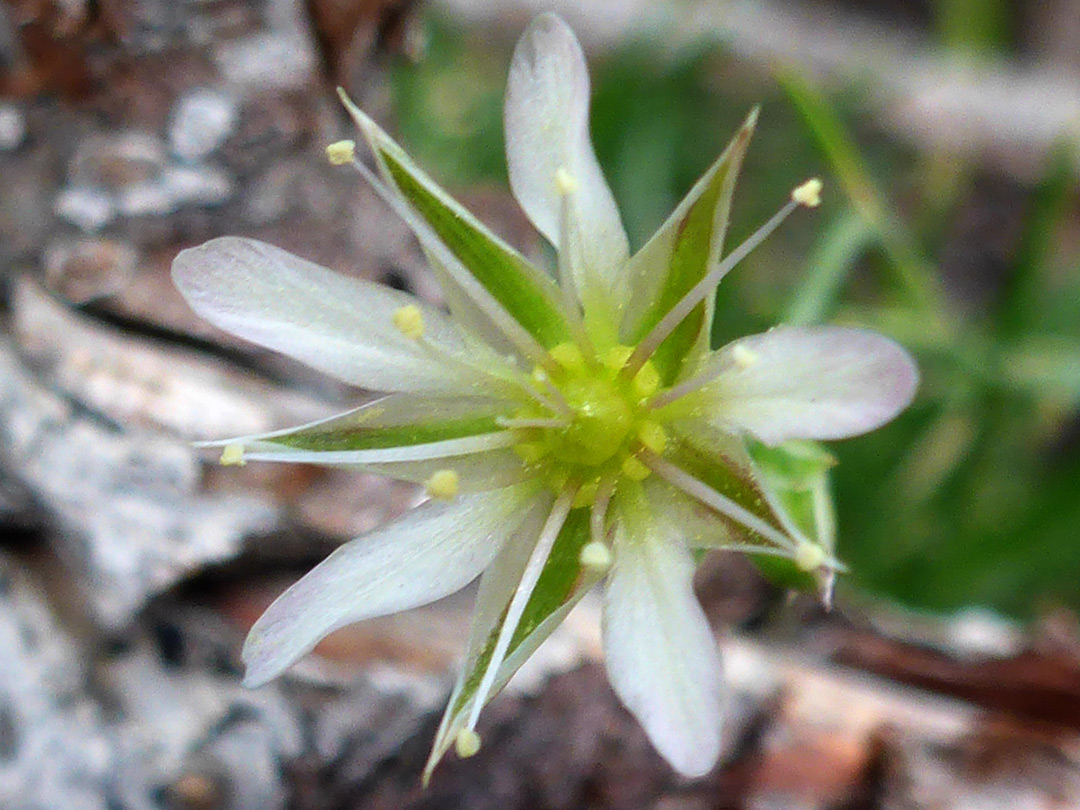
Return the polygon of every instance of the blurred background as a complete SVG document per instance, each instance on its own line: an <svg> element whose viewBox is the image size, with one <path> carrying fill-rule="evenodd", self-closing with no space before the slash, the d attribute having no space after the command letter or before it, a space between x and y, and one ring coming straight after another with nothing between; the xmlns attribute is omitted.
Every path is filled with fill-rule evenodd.
<svg viewBox="0 0 1080 810"><path fill-rule="evenodd" d="M0 806L23 809L234 808L1080 808L1080 131L1080 2L980 0L565 0L7 0L0 16ZM829 614L810 596L790 597L736 556L706 559L699 592L726 645L733 708L722 766L700 783L681 782L667 770L604 683L594 605L586 602L481 722L482 754L443 765L425 793L417 781L466 635L471 594L339 632L285 678L256 692L240 690L238 652L246 628L277 593L335 546L417 502L411 488L348 472L265 465L220 469L189 442L283 427L351 406L366 396L214 330L188 311L167 277L177 250L225 233L256 236L337 269L439 299L412 237L353 173L326 165L323 147L351 132L332 90L341 84L435 176L512 244L541 259L544 250L506 191L501 98L512 44L534 14L559 10L583 40L593 72L593 138L634 246L640 246L718 153L755 103L763 112L735 197L729 244L741 242L811 174L826 180L824 205L793 218L722 283L714 339L717 344L780 322L864 324L895 337L917 356L924 380L916 403L894 423L866 437L833 444L839 556L850 566Z"/></svg>

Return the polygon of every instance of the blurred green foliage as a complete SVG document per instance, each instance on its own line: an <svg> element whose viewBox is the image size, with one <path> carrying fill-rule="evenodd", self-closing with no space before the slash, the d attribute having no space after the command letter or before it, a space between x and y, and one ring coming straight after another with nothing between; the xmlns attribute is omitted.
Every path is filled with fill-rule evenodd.
<svg viewBox="0 0 1080 810"><path fill-rule="evenodd" d="M1018 189L1018 234L1002 278L982 277L976 306L951 294L941 258L960 211L993 205L976 181L994 170L949 155L918 154L884 136L854 112L858 97L828 98L798 73L780 70L773 79L752 74L716 46L674 54L639 41L594 65L593 133L598 155L620 203L633 246L641 245L723 147L752 105L762 102L763 115L737 191L729 244L736 244L782 204L792 187L814 173L826 178L827 200L815 214L796 217L720 285L715 343L779 323L836 322L869 326L895 337L917 355L924 378L915 406L883 430L829 446L840 462L832 474L839 525L839 555L852 569L840 585L884 595L914 607L944 611L980 604L1023 618L1054 604L1080 605L1080 253L1063 249L1077 200L1075 167L1064 149L1048 158L1042 183ZM478 182L505 183L500 103L509 53L432 20L427 57L395 71L399 132L420 162L453 187ZM986 53L1000 47L1006 34L1005 5L995 0L938 0L935 23L940 42L965 51ZM968 15L974 3L986 12L975 24ZM951 249L976 255L978 246L960 244Z"/></svg>

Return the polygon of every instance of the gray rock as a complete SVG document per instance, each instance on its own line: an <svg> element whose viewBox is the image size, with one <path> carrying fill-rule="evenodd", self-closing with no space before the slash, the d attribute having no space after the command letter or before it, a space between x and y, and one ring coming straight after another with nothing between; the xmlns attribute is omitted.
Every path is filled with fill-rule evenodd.
<svg viewBox="0 0 1080 810"><path fill-rule="evenodd" d="M103 729L100 707L86 697L83 690L85 672L76 647L55 621L42 596L8 557L0 557L0 648L5 652L0 658L0 722L3 752L0 756L0 806L14 810L46 810L61 807L71 810L105 810L108 806L101 786L108 777L111 757L109 740Z"/></svg>
<svg viewBox="0 0 1080 810"><path fill-rule="evenodd" d="M54 212L60 218L74 225L86 233L97 233L116 218L116 203L112 194L100 188L90 186L76 185L61 190L54 203Z"/></svg>
<svg viewBox="0 0 1080 810"><path fill-rule="evenodd" d="M139 259L138 251L129 243L100 238L80 238L55 240L46 248L43 259L46 282L51 290L56 291L69 301L80 304L119 292L133 280Z"/></svg>
<svg viewBox="0 0 1080 810"><path fill-rule="evenodd" d="M143 131L131 129L107 134L94 135L83 140L76 149L69 166L69 180L75 185L93 186L106 189L119 189L157 177L164 167L167 159L166 151L163 143L157 135Z"/></svg>
<svg viewBox="0 0 1080 810"><path fill-rule="evenodd" d="M235 97L222 91L203 88L191 91L179 99L173 109L168 135L170 150L175 157L188 162L196 162L209 156L223 143L234 130L239 119L239 105Z"/></svg>
<svg viewBox="0 0 1080 810"><path fill-rule="evenodd" d="M235 85L252 89L265 88L289 89L303 87L312 77L318 63L313 40L302 4L296 0L268 0L266 12L270 30L250 34L241 38L219 44L213 53L216 64L223 77Z"/></svg>
<svg viewBox="0 0 1080 810"><path fill-rule="evenodd" d="M278 521L278 508L254 496L201 493L201 470L195 451L181 442L137 430L122 432L73 409L69 403L41 386L23 366L11 344L5 340L0 345L0 462L32 491L56 525L55 539L64 557L78 573L92 611L102 624L117 627L126 624L149 597L211 562L230 559L239 552L247 535L269 532Z"/></svg>
<svg viewBox="0 0 1080 810"><path fill-rule="evenodd" d="M11 103L0 103L0 151L12 151L18 148L25 140L27 133L25 117L19 107Z"/></svg>

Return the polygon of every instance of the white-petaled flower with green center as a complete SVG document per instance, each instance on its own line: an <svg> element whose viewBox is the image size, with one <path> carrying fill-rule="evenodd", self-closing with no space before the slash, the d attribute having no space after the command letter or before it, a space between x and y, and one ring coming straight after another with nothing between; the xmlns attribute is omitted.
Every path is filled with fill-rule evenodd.
<svg viewBox="0 0 1080 810"><path fill-rule="evenodd" d="M557 282L491 233L429 178L373 121L343 99L373 153L375 171L356 158L351 141L329 147L332 163L353 165L415 232L444 291L450 315L400 291L338 275L267 244L225 237L182 252L172 266L176 285L197 313L224 329L363 388L388 392L388 396L334 418L278 432L222 441L224 463L262 460L344 465L423 484L431 499L405 515L344 545L276 600L253 627L243 649L247 685L258 686L276 676L342 625L432 602L481 577L467 656L435 741L425 776L452 745L464 757L478 750L477 714L592 586L603 579L603 637L609 681L662 755L683 775L704 775L718 759L725 693L717 644L691 586L696 551L735 548L815 575L826 591L836 570L825 453L808 440L844 438L879 427L908 405L917 384L916 368L904 349L874 332L838 327L777 328L710 351L713 292L721 278L796 207L817 205L820 181L802 184L781 211L746 243L724 256L722 246L735 179L755 124L755 113L649 242L633 256L588 134L589 83L584 58L572 31L556 16L543 15L533 22L514 51L506 96L505 127L511 189L534 225L558 251Z"/></svg>

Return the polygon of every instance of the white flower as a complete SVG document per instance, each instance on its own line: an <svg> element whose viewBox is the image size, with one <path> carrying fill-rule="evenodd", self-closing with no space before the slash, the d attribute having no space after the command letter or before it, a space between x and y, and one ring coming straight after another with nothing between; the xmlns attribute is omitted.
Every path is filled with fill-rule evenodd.
<svg viewBox="0 0 1080 810"><path fill-rule="evenodd" d="M450 316L405 293L333 273L279 249L247 239L222 238L180 253L174 264L174 281L195 311L222 328L361 387L389 392L387 397L331 419L281 432L222 441L225 462L264 460L345 465L424 484L432 498L411 512L343 546L281 596L254 625L243 650L249 686L274 678L339 626L438 600L483 573L466 661L439 731L427 772L455 742L460 755L475 753L477 714L592 585L604 579L603 635L610 682L663 756L684 775L704 775L717 760L725 695L718 648L691 586L695 549L732 548L789 560L828 583L835 569L823 454L798 440L843 438L878 427L908 405L916 386L917 370L903 349L873 332L837 327L777 328L710 351L713 291L722 277L796 207L816 205L821 183L810 180L754 238L722 258L722 245L735 178L755 124L755 113L651 240L634 256L588 138L589 80L580 46L560 18L547 14L533 21L514 52L504 112L511 188L532 222L558 251L557 282L498 239L427 177L381 129L344 99L374 156L377 174L356 159L348 141L328 150L333 163L354 165L414 230L446 295ZM802 465L803 478L784 477L783 465Z"/></svg>

